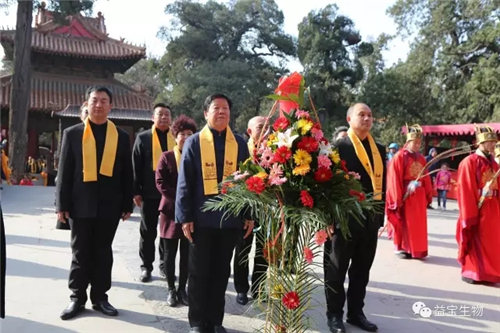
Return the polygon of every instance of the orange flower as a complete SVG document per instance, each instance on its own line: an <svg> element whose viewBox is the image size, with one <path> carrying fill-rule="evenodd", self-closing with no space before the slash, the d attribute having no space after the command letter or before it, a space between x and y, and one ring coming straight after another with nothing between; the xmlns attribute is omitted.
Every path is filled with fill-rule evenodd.
<svg viewBox="0 0 500 333"><path fill-rule="evenodd" d="M313 261L314 255L312 251L309 247L304 247L304 258L308 264L311 264Z"/></svg>

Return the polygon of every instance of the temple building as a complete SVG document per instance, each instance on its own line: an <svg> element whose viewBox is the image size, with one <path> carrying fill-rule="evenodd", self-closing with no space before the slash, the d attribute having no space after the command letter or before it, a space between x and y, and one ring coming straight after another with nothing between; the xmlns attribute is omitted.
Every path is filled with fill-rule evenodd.
<svg viewBox="0 0 500 333"><path fill-rule="evenodd" d="M49 141L48 147L53 154L57 152L63 129L80 122L80 107L85 101L85 92L90 85L106 86L113 92L113 106L109 118L119 127L129 133L132 143L140 129L151 127L151 110L153 99L144 92L135 90L114 78L114 73L124 73L147 54L145 47L136 46L107 36L104 17L100 11L96 17L85 17L80 14L68 17L66 25L56 23L52 12L42 3L36 16L32 36L31 64L32 68L31 91L28 114L28 156L38 157L41 137ZM1 129L8 131L11 82L12 74L0 76L0 95ZM7 60L13 61L15 38L15 30L0 30L0 40Z"/></svg>

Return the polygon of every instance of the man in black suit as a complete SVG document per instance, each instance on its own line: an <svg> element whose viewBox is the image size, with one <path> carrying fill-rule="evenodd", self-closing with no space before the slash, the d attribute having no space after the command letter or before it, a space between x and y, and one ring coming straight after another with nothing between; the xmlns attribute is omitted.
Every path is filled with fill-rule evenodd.
<svg viewBox="0 0 500 333"><path fill-rule="evenodd" d="M378 329L376 325L368 321L363 313L364 299L369 278L369 272L375 256L378 236L378 229L384 224L384 215L383 211L375 213L365 212L366 219L361 224L352 217L349 221L349 226L352 238L345 239L336 225L330 227L329 232L332 236L330 241L325 244L324 266L325 274L325 288L328 324L331 332L338 333L346 332L343 322L343 309L346 298L344 284L346 273L349 268L349 287L347 293L347 301L348 305L347 322L367 331L374 332ZM336 145L341 159L345 161L347 169L358 173L361 177L362 186L365 193L374 193L374 199L383 202L385 190L385 162L386 158L385 147L375 142L370 134L373 122L372 112L366 104L358 103L348 109L347 118L350 127L347 136L336 141Z"/></svg>
<svg viewBox="0 0 500 333"><path fill-rule="evenodd" d="M80 123L65 130L63 134L57 185L56 209L59 220L65 222L68 218L71 228L71 245L73 257L69 277L69 287L72 292L70 303L60 316L64 320L71 319L83 309L87 300L87 286L91 284L90 298L94 309L110 316L115 316L119 313L108 301L107 292L111 286L111 276L113 260L112 244L120 219L127 220L130 216L133 209L132 192L132 171L130 139L128 134L114 125L107 117L112 107L113 95L106 87L90 87L86 93L88 116L84 123Z"/></svg>
<svg viewBox="0 0 500 333"><path fill-rule="evenodd" d="M157 232L161 194L156 188L155 179L155 171L161 156L164 151L172 150L176 144L175 139L169 130L172 123L171 110L167 105L160 103L154 106L153 110L153 124L152 128L144 131L137 136L133 150L133 162L134 184L133 188L134 196L134 202L140 209L141 216L140 233L139 254L142 261L140 281L145 282L150 281L155 255L155 240L157 236ZM163 253L162 242L160 242L159 249L159 267L160 275L164 277L163 262Z"/></svg>

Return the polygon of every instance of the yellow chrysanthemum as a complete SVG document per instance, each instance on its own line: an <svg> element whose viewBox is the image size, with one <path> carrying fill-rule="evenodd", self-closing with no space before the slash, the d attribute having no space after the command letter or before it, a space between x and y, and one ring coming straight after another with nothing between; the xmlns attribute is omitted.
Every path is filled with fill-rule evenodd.
<svg viewBox="0 0 500 333"><path fill-rule="evenodd" d="M283 286L280 284L276 284L273 288L271 295L274 298L281 298L285 290Z"/></svg>
<svg viewBox="0 0 500 333"><path fill-rule="evenodd" d="M341 160L339 155L337 151L333 151L330 155L330 159L332 160L334 164L339 164Z"/></svg>
<svg viewBox="0 0 500 333"><path fill-rule="evenodd" d="M347 174L343 176L345 177L344 178L347 180L351 179L350 178L348 174Z"/></svg>
<svg viewBox="0 0 500 333"><path fill-rule="evenodd" d="M310 154L306 151L302 149L298 149L294 155L294 157L293 155L294 161L297 166L308 165L312 162L312 158Z"/></svg>
<svg viewBox="0 0 500 333"><path fill-rule="evenodd" d="M300 131L302 135L304 135L308 133L312 128L313 126L313 122L307 119L300 119L297 123L297 127Z"/></svg>
<svg viewBox="0 0 500 333"><path fill-rule="evenodd" d="M292 175L299 176L297 175L303 176L307 174L310 170L310 166L308 165L301 165L303 166L298 166L294 168L292 172L294 174Z"/></svg>
<svg viewBox="0 0 500 333"><path fill-rule="evenodd" d="M276 134L273 133L269 135L267 141L267 146L270 147L275 144L278 140Z"/></svg>
<svg viewBox="0 0 500 333"><path fill-rule="evenodd" d="M254 176L264 179L265 179L269 176L268 175L266 172L262 171L263 172L260 172Z"/></svg>

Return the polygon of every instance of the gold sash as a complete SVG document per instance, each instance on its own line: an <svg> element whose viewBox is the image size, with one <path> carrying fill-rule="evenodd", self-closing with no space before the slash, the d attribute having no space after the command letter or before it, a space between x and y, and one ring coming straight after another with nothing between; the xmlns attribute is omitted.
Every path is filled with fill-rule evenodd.
<svg viewBox="0 0 500 333"><path fill-rule="evenodd" d="M178 146L176 145L173 149L176 162L177 166L177 170L179 173L181 157L181 152Z"/></svg>
<svg viewBox="0 0 500 333"><path fill-rule="evenodd" d="M88 116L85 121L85 126L82 141L83 169L83 181L88 182L97 181L97 162L96 143L89 121ZM107 126L104 150L99 173L105 176L112 177L115 160L117 152L118 142L118 132L114 123L107 119Z"/></svg>
<svg viewBox="0 0 500 333"><path fill-rule="evenodd" d="M251 138L249 139L247 144L248 146L250 157L254 156L253 155L253 153L256 147L255 148L255 144L253 138L249 137Z"/></svg>
<svg viewBox="0 0 500 333"><path fill-rule="evenodd" d="M200 133L200 142L201 162L204 191L205 195L214 195L219 193L217 187L218 183L215 149L213 135L208 125L205 126ZM224 179L236 172L237 168L238 144L230 128L228 126L225 141L225 149L224 164L223 179Z"/></svg>
<svg viewBox="0 0 500 333"><path fill-rule="evenodd" d="M374 169L373 169L369 158L365 149L363 145L357 136L351 128L348 129L348 135L352 142L354 146L355 152L358 158L363 165L366 171L371 178L374 195L374 200L382 200L383 186L383 162L377 146L374 140L370 134L368 134L368 138L374 163Z"/></svg>
<svg viewBox="0 0 500 333"><path fill-rule="evenodd" d="M157 131L156 133L156 128L153 124L151 131L152 131L152 167L155 172L156 169L160 159L163 152L160 141L159 140ZM167 150L169 151L173 149L176 144L175 139L172 134L170 129L167 134Z"/></svg>

